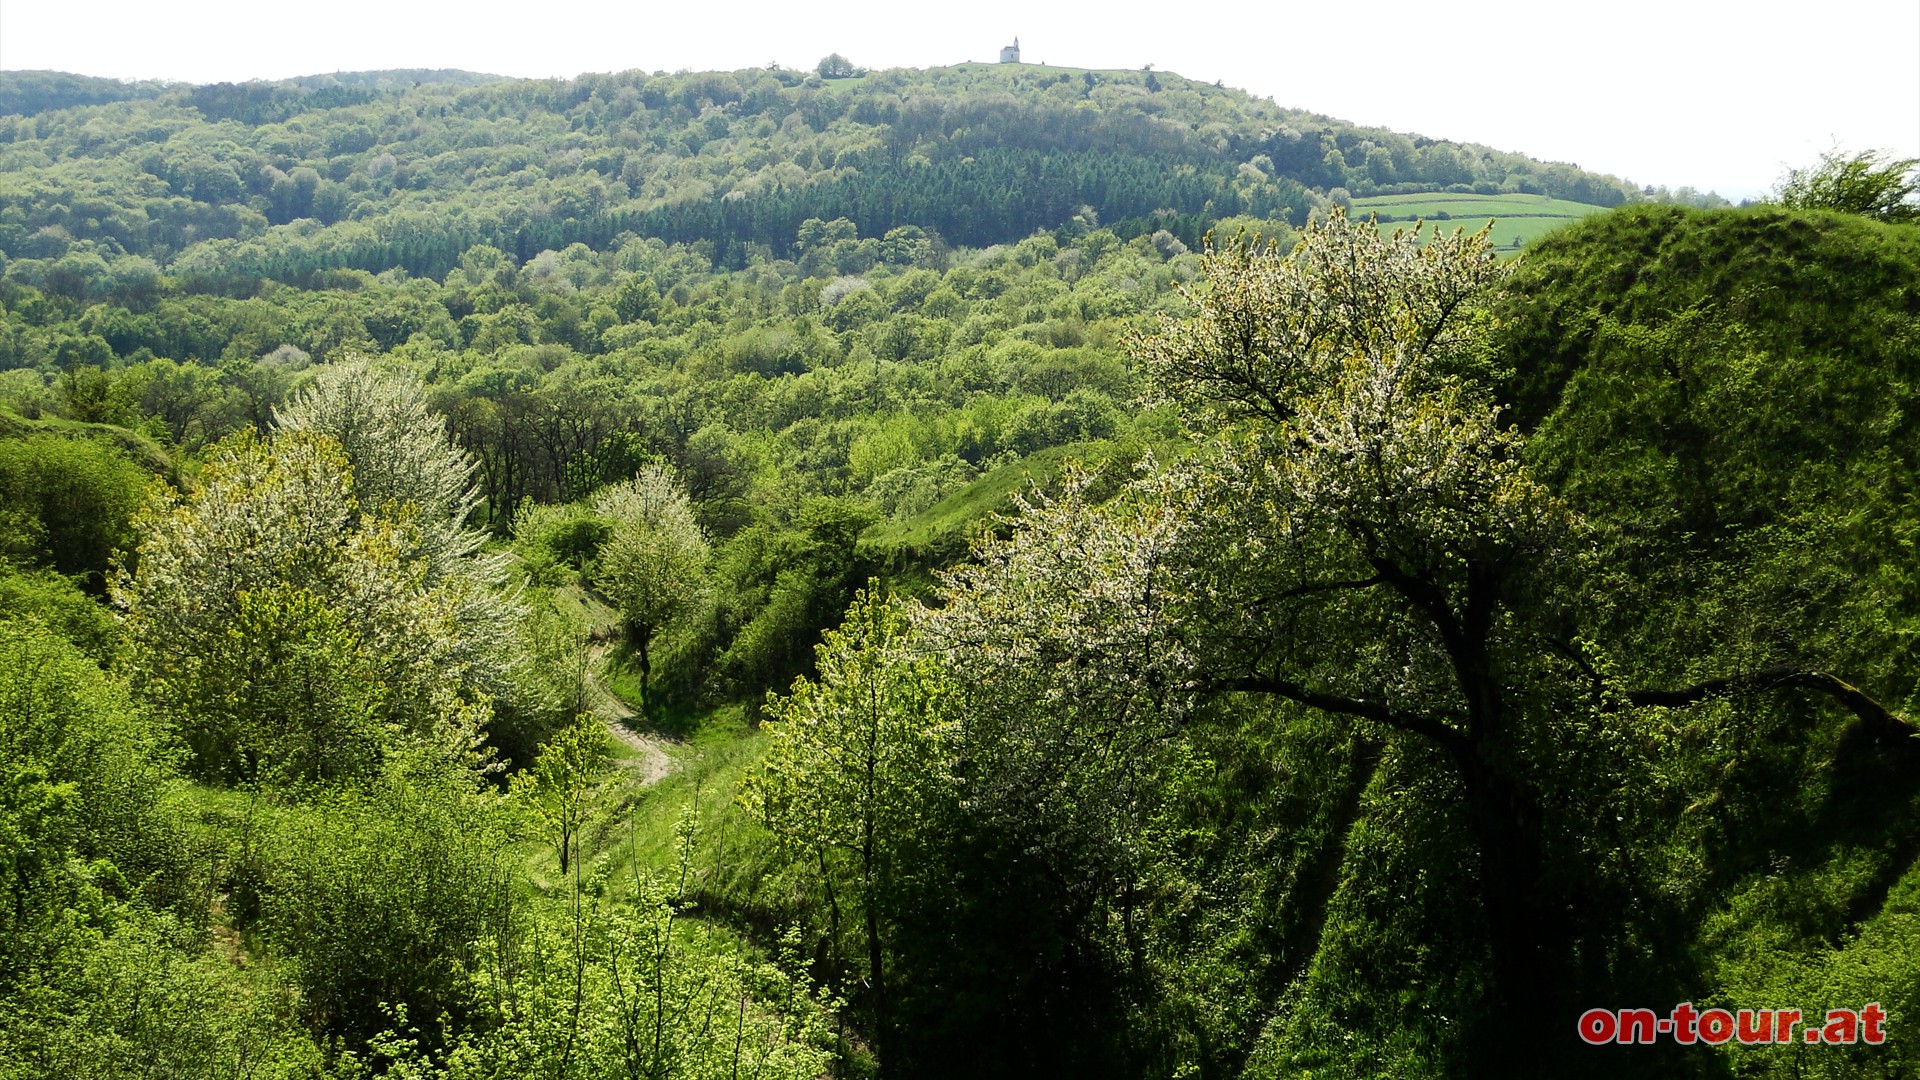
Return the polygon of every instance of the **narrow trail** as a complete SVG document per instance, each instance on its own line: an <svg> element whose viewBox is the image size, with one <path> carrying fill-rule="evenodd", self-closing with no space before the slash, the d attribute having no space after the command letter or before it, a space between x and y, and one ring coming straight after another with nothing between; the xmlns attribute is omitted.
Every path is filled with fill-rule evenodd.
<svg viewBox="0 0 1920 1080"><path fill-rule="evenodd" d="M619 763L631 772L642 786L652 785L670 774L678 764L668 750L673 741L658 735L636 731L628 724L639 716L629 705L606 686L601 676L610 644L598 641L590 647L585 677L585 686L589 707L611 736L635 752L633 757L619 759Z"/></svg>

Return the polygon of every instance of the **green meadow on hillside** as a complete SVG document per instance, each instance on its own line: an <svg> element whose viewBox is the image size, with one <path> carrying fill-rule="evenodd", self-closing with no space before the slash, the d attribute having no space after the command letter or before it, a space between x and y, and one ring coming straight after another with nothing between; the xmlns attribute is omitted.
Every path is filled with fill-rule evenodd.
<svg viewBox="0 0 1920 1080"><path fill-rule="evenodd" d="M1448 231L1461 226L1474 230L1491 218L1495 223L1489 240L1497 249L1518 248L1546 233L1603 209L1597 206L1539 195L1515 194L1485 195L1468 193L1424 192L1408 194L1371 196L1352 199L1351 214L1357 218L1373 215L1385 231L1408 227L1415 221L1440 225Z"/></svg>

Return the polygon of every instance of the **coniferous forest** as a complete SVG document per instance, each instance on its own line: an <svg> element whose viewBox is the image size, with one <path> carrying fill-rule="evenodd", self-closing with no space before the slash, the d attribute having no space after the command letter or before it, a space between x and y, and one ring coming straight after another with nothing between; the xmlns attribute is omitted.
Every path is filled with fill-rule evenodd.
<svg viewBox="0 0 1920 1080"><path fill-rule="evenodd" d="M545 1078L1910 1077L1920 1073L1920 190L1915 162L1835 152L1753 206L1306 113L1167 73L991 65L865 72L834 56L814 70L595 75L550 82L421 69L202 86L0 71L0 1078ZM1419 194L1582 203L1592 214L1515 250L1465 226L1363 221L1353 199Z"/></svg>

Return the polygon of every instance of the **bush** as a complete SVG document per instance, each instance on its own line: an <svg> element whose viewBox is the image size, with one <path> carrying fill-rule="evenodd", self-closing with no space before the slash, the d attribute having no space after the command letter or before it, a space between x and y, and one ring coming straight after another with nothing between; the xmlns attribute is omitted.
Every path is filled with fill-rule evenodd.
<svg viewBox="0 0 1920 1080"><path fill-rule="evenodd" d="M268 864L261 919L268 940L293 962L303 1017L317 1035L337 1036L358 1047L390 1026L389 1006L400 1007L430 1031L463 1017L473 1009L473 962L484 935L501 929L506 913L501 824L488 797L461 788L458 777L411 769L403 762L367 791L338 793L312 806L290 809L279 819Z"/></svg>
<svg viewBox="0 0 1920 1080"><path fill-rule="evenodd" d="M527 500L514 516L513 536L524 565L535 580L548 585L562 584L570 573L579 574L597 556L601 547L612 534L612 524L582 504L544 505Z"/></svg>
<svg viewBox="0 0 1920 1080"><path fill-rule="evenodd" d="M0 618L35 619L79 648L90 657L105 666L117 655L119 646L119 626L105 606L84 594L73 580L47 570L12 572L0 566Z"/></svg>
<svg viewBox="0 0 1920 1080"><path fill-rule="evenodd" d="M37 931L38 919L63 903L101 891L123 896L139 890L144 883L178 882L180 852L161 813L161 801L172 775L173 748L133 705L126 693L74 646L37 622L0 620L0 756L0 896L10 895L12 903L0 902L0 972L7 952Z"/></svg>
<svg viewBox="0 0 1920 1080"><path fill-rule="evenodd" d="M104 592L104 574L117 551L130 547L134 537L129 522L141 503L152 478L120 452L95 440L37 433L22 439L0 440L0 558L9 557L80 579L91 592Z"/></svg>

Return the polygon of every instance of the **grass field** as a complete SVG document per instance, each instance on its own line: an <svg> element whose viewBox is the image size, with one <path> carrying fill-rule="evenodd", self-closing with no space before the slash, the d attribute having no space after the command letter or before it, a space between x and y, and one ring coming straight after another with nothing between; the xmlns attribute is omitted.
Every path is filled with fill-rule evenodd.
<svg viewBox="0 0 1920 1080"><path fill-rule="evenodd" d="M1431 192L1400 195L1373 196L1353 199L1351 213L1357 218L1376 214L1384 231L1410 227L1415 220L1425 221L1429 235L1434 225L1449 231L1462 227L1475 231L1490 218L1495 221L1490 239L1496 248L1518 249L1542 234L1605 208L1537 195L1484 195Z"/></svg>
<svg viewBox="0 0 1920 1080"><path fill-rule="evenodd" d="M966 558L972 537L993 525L997 515L1012 514L1017 508L1015 496L1055 487L1070 462L1101 474L1099 490L1108 494L1133 477L1136 464L1151 449L1163 462L1184 451L1176 439L1140 433L1116 439L1089 441L1048 448L992 470L918 514L904 520L879 523L864 534L860 543L886 557L897 591L912 593L932 582L924 568L948 565Z"/></svg>
<svg viewBox="0 0 1920 1080"><path fill-rule="evenodd" d="M177 483L176 464L162 447L148 436L112 424L79 422L50 416L37 419L24 418L10 409L0 406L0 440L26 439L38 433L76 439L95 439L112 445L124 452L137 465L157 474L170 477Z"/></svg>

